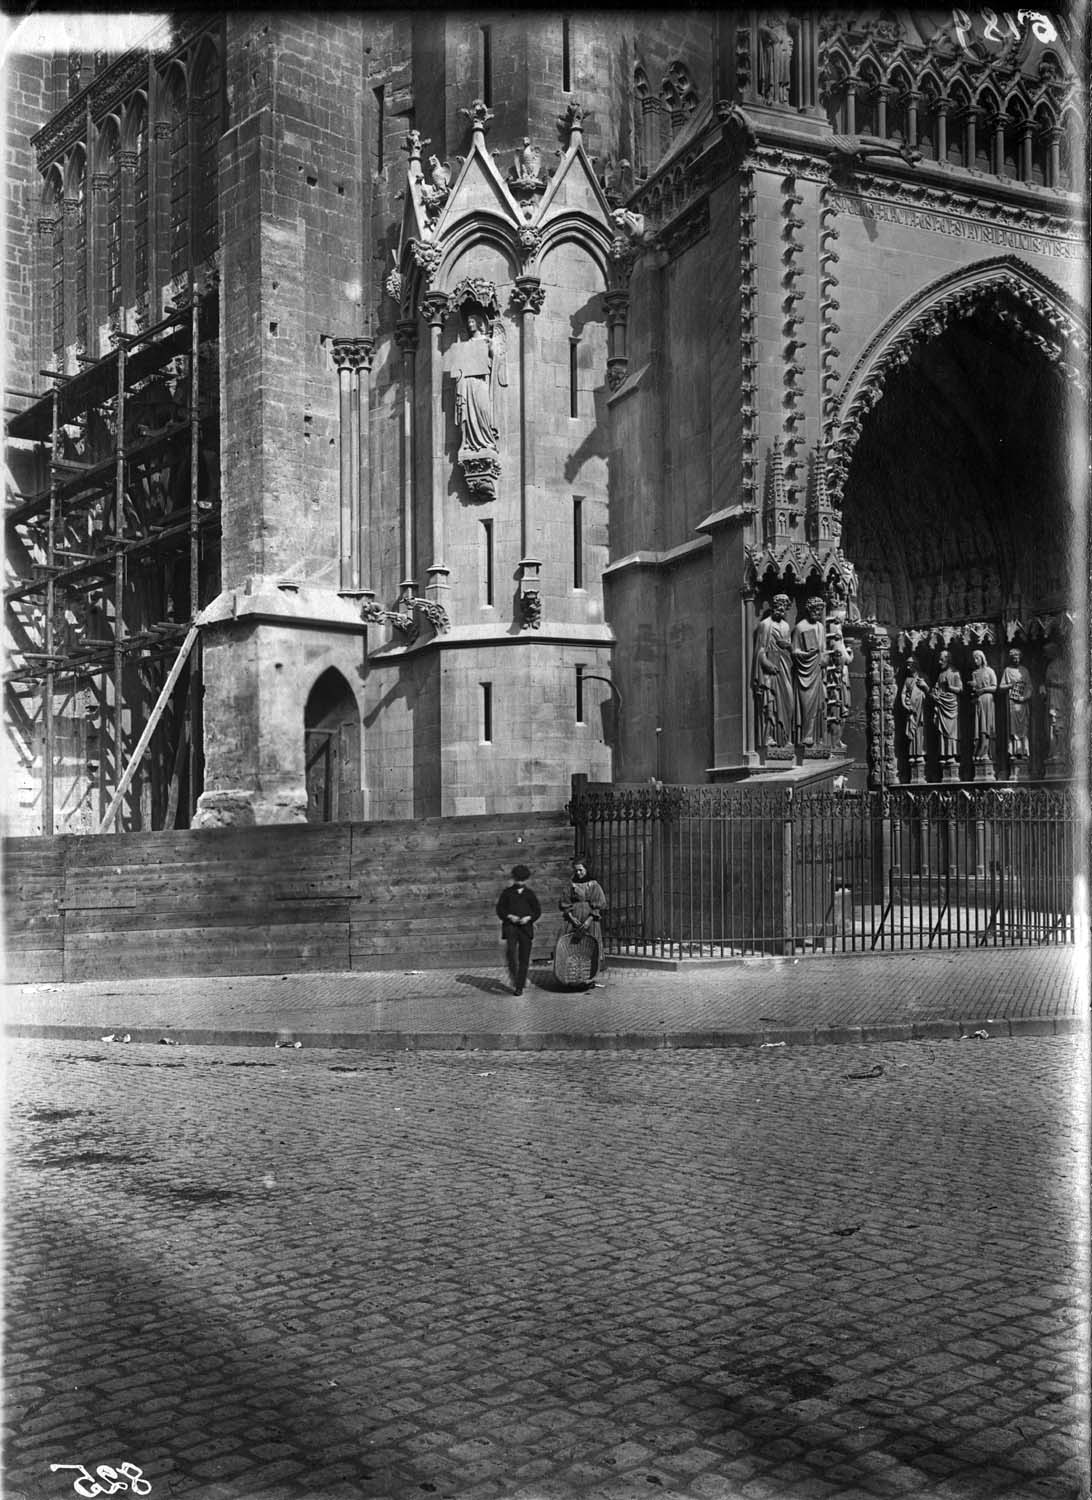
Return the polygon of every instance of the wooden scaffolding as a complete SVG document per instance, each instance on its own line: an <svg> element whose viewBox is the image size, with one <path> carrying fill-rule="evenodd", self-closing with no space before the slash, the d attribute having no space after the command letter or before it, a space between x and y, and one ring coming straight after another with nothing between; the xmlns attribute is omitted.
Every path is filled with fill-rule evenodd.
<svg viewBox="0 0 1092 1500"><path fill-rule="evenodd" d="M30 775L40 786L41 833L98 832L115 821L119 830L187 827L201 789L200 650L190 650L194 617L219 589L218 305L215 287L177 299L162 322L136 335L113 335L111 352L70 375L43 369L51 388L42 393L6 391L8 460L5 696L10 720ZM139 746L140 764L129 765Z"/></svg>

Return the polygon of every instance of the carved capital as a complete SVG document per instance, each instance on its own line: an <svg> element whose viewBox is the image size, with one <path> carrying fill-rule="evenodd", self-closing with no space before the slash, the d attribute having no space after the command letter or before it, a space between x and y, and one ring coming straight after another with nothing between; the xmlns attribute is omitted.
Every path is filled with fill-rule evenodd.
<svg viewBox="0 0 1092 1500"><path fill-rule="evenodd" d="M448 294L436 291L431 291L422 299L420 308L421 314L430 326L437 329L441 328L452 306L452 299Z"/></svg>
<svg viewBox="0 0 1092 1500"><path fill-rule="evenodd" d="M512 295L512 303L519 312L537 314L541 312L544 304L545 294L540 278L532 276L521 276L516 278Z"/></svg>
<svg viewBox="0 0 1092 1500"><path fill-rule="evenodd" d="M332 355L335 366L338 370L358 371L371 369L374 349L374 340L369 337L348 337L332 339Z"/></svg>
<svg viewBox="0 0 1092 1500"><path fill-rule="evenodd" d="M168 140L172 133L173 127L171 123L166 121L157 121L153 128L153 136L156 141L161 141Z"/></svg>
<svg viewBox="0 0 1092 1500"><path fill-rule="evenodd" d="M52 218L46 218L42 217L37 220L37 230L38 234L43 236L47 235L52 236L58 221Z"/></svg>
<svg viewBox="0 0 1092 1500"><path fill-rule="evenodd" d="M91 180L92 191L104 193L109 191L113 187L115 180L114 174L104 173L97 173L92 175Z"/></svg>
<svg viewBox="0 0 1092 1500"><path fill-rule="evenodd" d="M139 153L131 150L126 150L119 153L118 160L122 171L128 173L135 173L139 160Z"/></svg>
<svg viewBox="0 0 1092 1500"><path fill-rule="evenodd" d="M613 290L604 294L604 304L608 326L615 326L623 324L627 321L630 299L629 292L625 290Z"/></svg>
<svg viewBox="0 0 1092 1500"><path fill-rule="evenodd" d="M82 198L71 198L64 201L64 211L66 215L75 216L81 211L83 204Z"/></svg>
<svg viewBox="0 0 1092 1500"><path fill-rule="evenodd" d="M402 319L397 322L395 330L395 338L401 352L405 355L410 355L416 352L419 342L419 331L416 319Z"/></svg>

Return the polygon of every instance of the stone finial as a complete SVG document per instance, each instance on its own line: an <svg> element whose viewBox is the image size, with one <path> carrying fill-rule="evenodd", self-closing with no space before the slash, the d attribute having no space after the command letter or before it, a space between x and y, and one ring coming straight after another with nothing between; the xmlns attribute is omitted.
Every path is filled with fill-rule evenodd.
<svg viewBox="0 0 1092 1500"><path fill-rule="evenodd" d="M423 176L421 161L423 149L432 142L430 138L423 138L418 130L412 128L401 143L401 149L408 154L408 172L410 177L415 180L420 180Z"/></svg>
<svg viewBox="0 0 1092 1500"><path fill-rule="evenodd" d="M477 143L484 151L484 137L488 124L496 117L481 98L474 100L470 108L461 108L458 113L470 120L473 143Z"/></svg>
<svg viewBox="0 0 1092 1500"><path fill-rule="evenodd" d="M576 100L571 100L567 106L565 112L557 117L558 129L568 149L582 142L583 122L585 112L583 108Z"/></svg>

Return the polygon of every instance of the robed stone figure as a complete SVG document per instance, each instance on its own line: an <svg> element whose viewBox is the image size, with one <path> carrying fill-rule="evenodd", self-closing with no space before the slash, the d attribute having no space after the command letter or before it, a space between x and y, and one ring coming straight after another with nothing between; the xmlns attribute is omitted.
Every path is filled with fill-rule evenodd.
<svg viewBox="0 0 1092 1500"><path fill-rule="evenodd" d="M766 748L788 745L792 733L793 701L792 662L790 632L786 617L790 601L787 595L778 594L771 600L771 613L759 621L754 633L751 680L756 702L759 746Z"/></svg>
<svg viewBox="0 0 1092 1500"><path fill-rule="evenodd" d="M939 674L931 690L941 762L957 761L959 753L959 729L958 722L960 695L964 689L960 673L952 666L949 652L945 650L940 652L938 659Z"/></svg>
<svg viewBox="0 0 1092 1500"><path fill-rule="evenodd" d="M1032 695L1032 681L1027 668L1022 665L1022 654L1019 648L1013 647L1008 654L1008 662L1002 673L999 685L1000 693L1007 706L1007 746L1010 759L1014 761L1026 760L1029 756L1030 702Z"/></svg>
<svg viewBox="0 0 1092 1500"><path fill-rule="evenodd" d="M915 661L908 664L900 698L905 715L905 734L907 749L912 765L923 760L925 753L925 731L924 714L926 699L926 689Z"/></svg>
<svg viewBox="0 0 1092 1500"><path fill-rule="evenodd" d="M507 370L503 340L499 329L491 329L484 312L471 308L465 314L466 336L452 350L450 368L455 381L455 415L461 431L460 454L472 455L483 450L495 451L499 437L496 421L496 386L507 386Z"/></svg>
<svg viewBox="0 0 1092 1500"><path fill-rule="evenodd" d="M794 673L794 744L808 746L821 742L825 734L825 698L823 673L826 630L822 619L823 601L814 596L806 601L804 618L798 621L792 632L792 653Z"/></svg>
<svg viewBox="0 0 1092 1500"><path fill-rule="evenodd" d="M996 727L995 695L997 687L996 674L988 664L983 651L975 651L972 658L973 666L969 687L974 703L974 757L977 762L992 764Z"/></svg>
<svg viewBox="0 0 1092 1500"><path fill-rule="evenodd" d="M760 19L758 27L760 48L759 63L761 96L767 103L775 105L788 104L790 95L791 65L794 41L787 19L783 14L765 14Z"/></svg>

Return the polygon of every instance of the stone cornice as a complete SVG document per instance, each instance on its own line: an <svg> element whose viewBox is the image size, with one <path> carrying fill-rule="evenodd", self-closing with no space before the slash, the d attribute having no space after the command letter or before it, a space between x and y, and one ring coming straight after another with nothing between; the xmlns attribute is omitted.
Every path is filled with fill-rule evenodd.
<svg viewBox="0 0 1092 1500"><path fill-rule="evenodd" d="M912 185L877 181L866 187L845 188L833 185L826 201L831 211L856 213L864 217L889 217L913 227L932 229L958 237L975 238L959 232L958 223L967 222L1045 239L1050 242L1068 242L1077 247L1067 258L1078 258L1085 252L1087 225L1077 218L1049 212L1047 205L1040 203L1023 207L924 184ZM1042 247L1039 253L1067 254L1059 248ZM871 215L865 211L874 204L885 212ZM989 233L983 233L982 240L990 244ZM1025 247L1035 253L1037 247L1032 244ZM916 216L921 222L916 224L911 216Z"/></svg>
<svg viewBox="0 0 1092 1500"><path fill-rule="evenodd" d="M432 649L450 650L489 647L536 646L547 644L581 645L591 648L608 648L614 645L616 638L612 628L605 624L547 624L535 630L533 634L512 634L510 624L498 622L494 625L469 624L452 626L446 633L404 644L396 639L369 653L369 662L374 665Z"/></svg>
<svg viewBox="0 0 1092 1500"><path fill-rule="evenodd" d="M603 571L604 578L639 568L661 570L675 566L709 550L712 544L709 536L700 536L671 548L663 550L641 550L627 555L609 564Z"/></svg>

